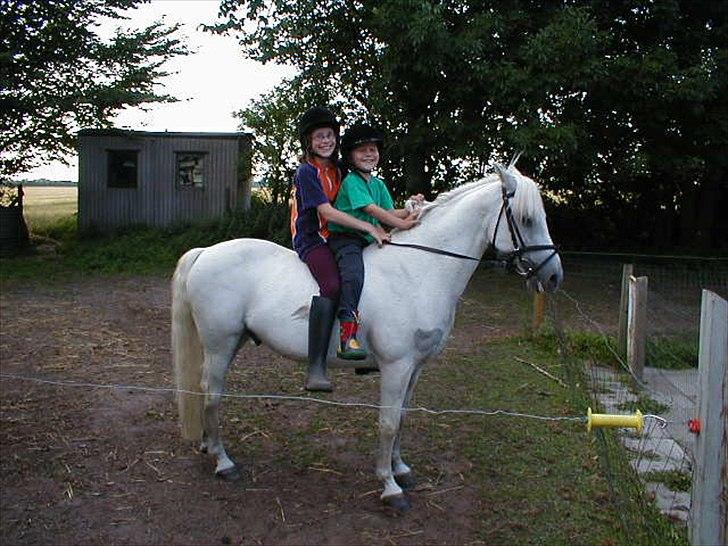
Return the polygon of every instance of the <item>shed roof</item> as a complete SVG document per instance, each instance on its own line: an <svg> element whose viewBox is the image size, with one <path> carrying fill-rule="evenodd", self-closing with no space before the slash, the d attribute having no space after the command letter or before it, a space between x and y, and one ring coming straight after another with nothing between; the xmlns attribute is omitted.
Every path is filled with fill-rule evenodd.
<svg viewBox="0 0 728 546"><path fill-rule="evenodd" d="M139 137L194 138L233 139L252 139L252 134L244 132L171 132L167 131L159 132L155 132L139 131L115 128L107 128L105 129L83 129L77 132L79 137L88 136L123 136L141 138Z"/></svg>

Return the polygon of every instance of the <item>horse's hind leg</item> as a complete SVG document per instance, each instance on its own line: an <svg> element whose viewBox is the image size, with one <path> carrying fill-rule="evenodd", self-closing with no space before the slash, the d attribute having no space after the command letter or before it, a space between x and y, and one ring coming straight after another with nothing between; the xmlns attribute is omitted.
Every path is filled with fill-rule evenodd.
<svg viewBox="0 0 728 546"><path fill-rule="evenodd" d="M403 460L401 456L401 443L402 431L406 415L405 409L401 413L399 427L394 441L392 453L392 468L395 480L400 487L406 491L414 489L416 482L412 470ZM409 407L413 397L415 386L421 374L423 365L417 365L410 378L403 404L403 408Z"/></svg>
<svg viewBox="0 0 728 546"><path fill-rule="evenodd" d="M202 387L205 394L204 409L202 450L216 457L216 475L222 478L230 480L237 480L240 476L235 464L227 455L222 442L219 429L219 407L223 392L226 373L237 349L238 339L232 339L228 342L220 344L220 348L215 351L205 350L202 383Z"/></svg>

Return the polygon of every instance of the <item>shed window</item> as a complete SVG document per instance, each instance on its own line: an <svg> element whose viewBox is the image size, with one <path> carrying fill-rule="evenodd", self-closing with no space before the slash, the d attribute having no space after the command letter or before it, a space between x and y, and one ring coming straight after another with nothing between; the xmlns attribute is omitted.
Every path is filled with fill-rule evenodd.
<svg viewBox="0 0 728 546"><path fill-rule="evenodd" d="M107 183L108 187L125 188L136 188L138 179L138 150L107 150L108 160Z"/></svg>
<svg viewBox="0 0 728 546"><path fill-rule="evenodd" d="M204 176L204 159L206 154L203 152L176 152L176 173L177 186L180 188L199 188L204 187L205 183Z"/></svg>

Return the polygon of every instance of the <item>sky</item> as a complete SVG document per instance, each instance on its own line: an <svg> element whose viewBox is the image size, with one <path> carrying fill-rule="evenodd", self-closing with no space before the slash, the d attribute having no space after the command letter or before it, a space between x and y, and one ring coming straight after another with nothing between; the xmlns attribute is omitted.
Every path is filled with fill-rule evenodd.
<svg viewBox="0 0 728 546"><path fill-rule="evenodd" d="M192 54L172 60L165 66L168 71L177 73L162 80L159 90L181 99L177 103L151 105L146 112L139 109L127 109L119 113L114 120L114 126L133 130L158 131L234 132L239 130L239 122L233 117L232 113L248 106L251 100L274 87L285 77L294 74L293 68L269 64L265 65L244 58L234 37L212 35L196 28L200 23L210 23L216 21L219 0L155 0L128 12L130 19L124 22L103 23L99 30L101 36L109 35L117 25L142 27L162 18L168 24L179 22L182 26L181 35L186 37ZM77 180L78 164L74 156L69 167L57 161L17 176L24 179L46 178L53 180Z"/></svg>

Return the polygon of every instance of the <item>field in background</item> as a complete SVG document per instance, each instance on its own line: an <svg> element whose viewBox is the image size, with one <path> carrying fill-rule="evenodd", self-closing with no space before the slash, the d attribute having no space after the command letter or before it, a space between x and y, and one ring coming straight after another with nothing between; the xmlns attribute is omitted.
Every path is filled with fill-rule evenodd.
<svg viewBox="0 0 728 546"><path fill-rule="evenodd" d="M31 232L36 231L46 232L53 225L75 216L78 206L78 192L77 187L42 187L24 186L24 217Z"/></svg>

